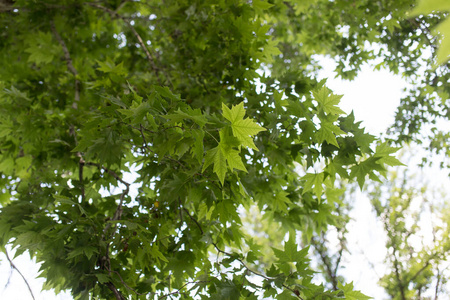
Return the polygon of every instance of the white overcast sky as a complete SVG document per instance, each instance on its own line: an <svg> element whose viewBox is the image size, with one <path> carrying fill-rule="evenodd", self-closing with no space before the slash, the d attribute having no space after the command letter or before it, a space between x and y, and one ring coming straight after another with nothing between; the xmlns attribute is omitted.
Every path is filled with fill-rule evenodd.
<svg viewBox="0 0 450 300"><path fill-rule="evenodd" d="M361 121L370 133L377 135L385 130L393 122L395 110L399 103L403 90L406 84L399 75L394 75L384 70L374 72L367 66L362 68L360 75L353 81L342 81L334 78L332 60L325 60L328 67L318 75L322 78L328 77L327 86L337 94L344 95L341 101L341 108L349 114L353 109L356 120ZM348 246L352 251L351 256L347 257L344 262L346 267L344 273L348 281L354 281L355 287L376 299L382 299L384 295L383 289L377 286L378 276L382 275L383 269L382 262L385 254L384 239L382 228L373 215L369 201L360 194L361 199L357 199L352 217L355 219L349 224L350 230L349 243L355 247ZM21 277L14 271L10 275L10 265L1 253L0 274L0 299L17 300L23 300L32 299ZM44 279L34 279L38 273L38 266L30 262L28 255L22 255L13 261L31 284L36 300L73 299L67 294L56 295L50 291L40 292ZM367 262L368 258L375 265L376 273Z"/></svg>

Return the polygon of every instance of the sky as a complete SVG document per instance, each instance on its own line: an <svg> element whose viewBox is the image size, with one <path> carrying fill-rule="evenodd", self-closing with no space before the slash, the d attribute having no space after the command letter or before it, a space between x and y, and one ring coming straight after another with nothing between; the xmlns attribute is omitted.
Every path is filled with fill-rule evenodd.
<svg viewBox="0 0 450 300"><path fill-rule="evenodd" d="M368 66L363 67L358 77L353 81L344 81L334 78L332 60L323 59L325 69L319 74L319 78L328 78L327 85L334 93L343 95L340 107L349 114L353 109L356 120L362 121L363 126L372 134L377 135L385 131L394 119L395 111L406 83L399 75L395 75L385 70L374 71ZM351 251L351 255L344 257L344 266L343 273L349 282L353 281L356 288L377 299L383 299L385 295L383 289L377 286L378 279L384 271L382 262L386 252L384 245L384 234L381 226L375 218L369 200L360 192L355 202L355 208L350 216L354 219L349 224L350 233L348 238ZM19 274L15 271L11 271L9 264L4 255L0 253L0 299L17 300L23 300L32 299L26 286ZM36 279L39 267L31 262L29 256L25 254L14 259L14 263L28 280L34 293L36 300L57 300L73 299L68 293L56 295L51 291L40 292L44 279ZM374 264L369 264L368 260Z"/></svg>
<svg viewBox="0 0 450 300"><path fill-rule="evenodd" d="M394 121L395 113L407 83L400 75L396 75L386 70L374 71L367 65L363 66L358 76L352 81L345 81L335 78L334 64L331 59L321 58L321 64L325 67L319 74L319 78L328 78L327 85L335 94L343 95L339 107L347 113L354 112L356 121L362 121L362 126L370 133L377 136L384 132ZM348 247L351 253L343 257L341 274L345 276L347 282L353 282L356 289L375 299L385 299L386 295L383 289L378 285L378 281L385 271L383 261L386 255L385 237L382 225L376 218L369 200L363 193L357 190L354 202L354 208L350 214L352 220L348 225Z"/></svg>

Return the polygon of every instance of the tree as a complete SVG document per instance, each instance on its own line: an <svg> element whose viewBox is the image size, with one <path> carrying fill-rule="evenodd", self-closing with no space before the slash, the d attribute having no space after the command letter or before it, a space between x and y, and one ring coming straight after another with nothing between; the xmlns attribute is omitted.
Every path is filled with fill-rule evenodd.
<svg viewBox="0 0 450 300"><path fill-rule="evenodd" d="M414 62L428 46L421 42L429 37L422 27L437 24L445 15L405 19L413 1L336 1L320 0L298 1L117 1L29 1L0 1L0 62L0 96L1 186L0 239L2 248L11 243L17 253L29 252L40 263L49 288L71 291L76 298L175 298L230 299L268 297L283 299L343 298L368 299L361 293L353 290L353 285L339 282L330 290L313 283L307 253L313 237L342 222L339 212L341 190L339 182L356 181L362 188L367 176L374 180L387 173L385 168L401 164L393 155L397 149L365 132L352 114L346 115L338 106L341 98L313 77L319 67L314 54L330 54L338 61L338 73L345 78L353 78L363 63L380 56L393 71L402 68L411 75L420 67ZM258 249L261 242L240 227L245 214L257 207L269 227L277 226L280 238L270 250L274 258L265 261ZM363 49L367 41L387 46L378 52ZM304 166L306 172L300 176L297 166ZM419 40L419 45L408 45L409 40Z"/></svg>
<svg viewBox="0 0 450 300"><path fill-rule="evenodd" d="M383 184L376 185L370 193L374 209L382 223L387 236L386 247L388 251L386 259L390 271L381 278L381 284L392 299L424 299L427 295L431 299L438 299L442 296L449 295L449 291L444 287L449 278L447 259L450 249L450 241L448 237L448 200L446 195L424 185L423 181L412 175L405 169L402 173L392 172L389 177L389 181Z"/></svg>

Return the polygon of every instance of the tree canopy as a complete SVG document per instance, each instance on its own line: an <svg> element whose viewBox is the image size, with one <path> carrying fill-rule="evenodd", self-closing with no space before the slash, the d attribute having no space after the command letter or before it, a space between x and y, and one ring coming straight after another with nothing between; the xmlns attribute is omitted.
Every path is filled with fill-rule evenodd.
<svg viewBox="0 0 450 300"><path fill-rule="evenodd" d="M362 188L366 180L380 180L389 167L402 164L394 155L398 148L393 143L418 139L423 122L448 116L449 72L445 61L448 39L443 39L438 68L426 51L435 51L435 38L430 32L447 14L436 12L429 16L408 16L415 2L411 0L354 1L309 0L305 1L257 0L73 1L0 1L0 161L1 183L0 246L13 245L17 254L28 252L40 262L47 289L70 290L75 298L128 299L255 299L259 298L294 299L368 299L350 283L336 282L331 290L314 280L307 252L315 237L333 226L342 227L347 218L340 214L346 182L356 182ZM315 54L330 55L337 63L337 75L352 80L365 62L376 62L417 82L400 106L391 138L387 142L368 134L352 114L345 114L339 107L340 98L315 77L320 67ZM256 209L266 230L275 234L267 239L251 225L251 212ZM431 137L438 148L446 151L442 136L436 128ZM433 8L442 11L450 7L444 5Z"/></svg>

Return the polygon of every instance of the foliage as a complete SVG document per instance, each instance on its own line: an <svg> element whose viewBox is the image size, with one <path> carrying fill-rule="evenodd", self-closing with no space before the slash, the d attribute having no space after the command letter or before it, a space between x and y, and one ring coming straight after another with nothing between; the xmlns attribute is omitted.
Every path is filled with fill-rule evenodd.
<svg viewBox="0 0 450 300"><path fill-rule="evenodd" d="M292 9L280 2L273 5L264 1L240 2L145 1L141 2L17 1L1 14L2 40L0 58L5 66L1 72L1 145L2 187L5 194L0 220L2 246L12 242L17 254L28 250L42 264L41 275L46 278L46 287L61 290L69 289L76 298L95 297L124 299L131 295L140 298L194 297L221 299L253 298L262 295L279 299L320 297L331 299L353 294L351 285L342 286L341 291L326 291L323 286L311 283L313 272L308 268L307 247L299 251L293 231L298 230L309 237L336 222L334 184L337 179L357 179L361 187L368 174L372 179L385 172L385 166L399 163L390 155L396 150L382 143L371 149L372 137L363 131L352 115L346 116L338 107L340 96L335 95L321 82L308 79L309 88L298 94L284 91L274 72L256 72L263 68L271 71L275 57L281 57L276 36L268 34L275 26L275 17ZM281 249L272 250L277 259L260 273L254 270L260 255L250 235L242 232L240 211L248 210L255 203L271 222L279 223L283 233L292 233ZM300 177L294 169L298 162L316 170ZM128 172L139 174L134 182L127 180ZM250 275L261 278L259 285L250 281Z"/></svg>

